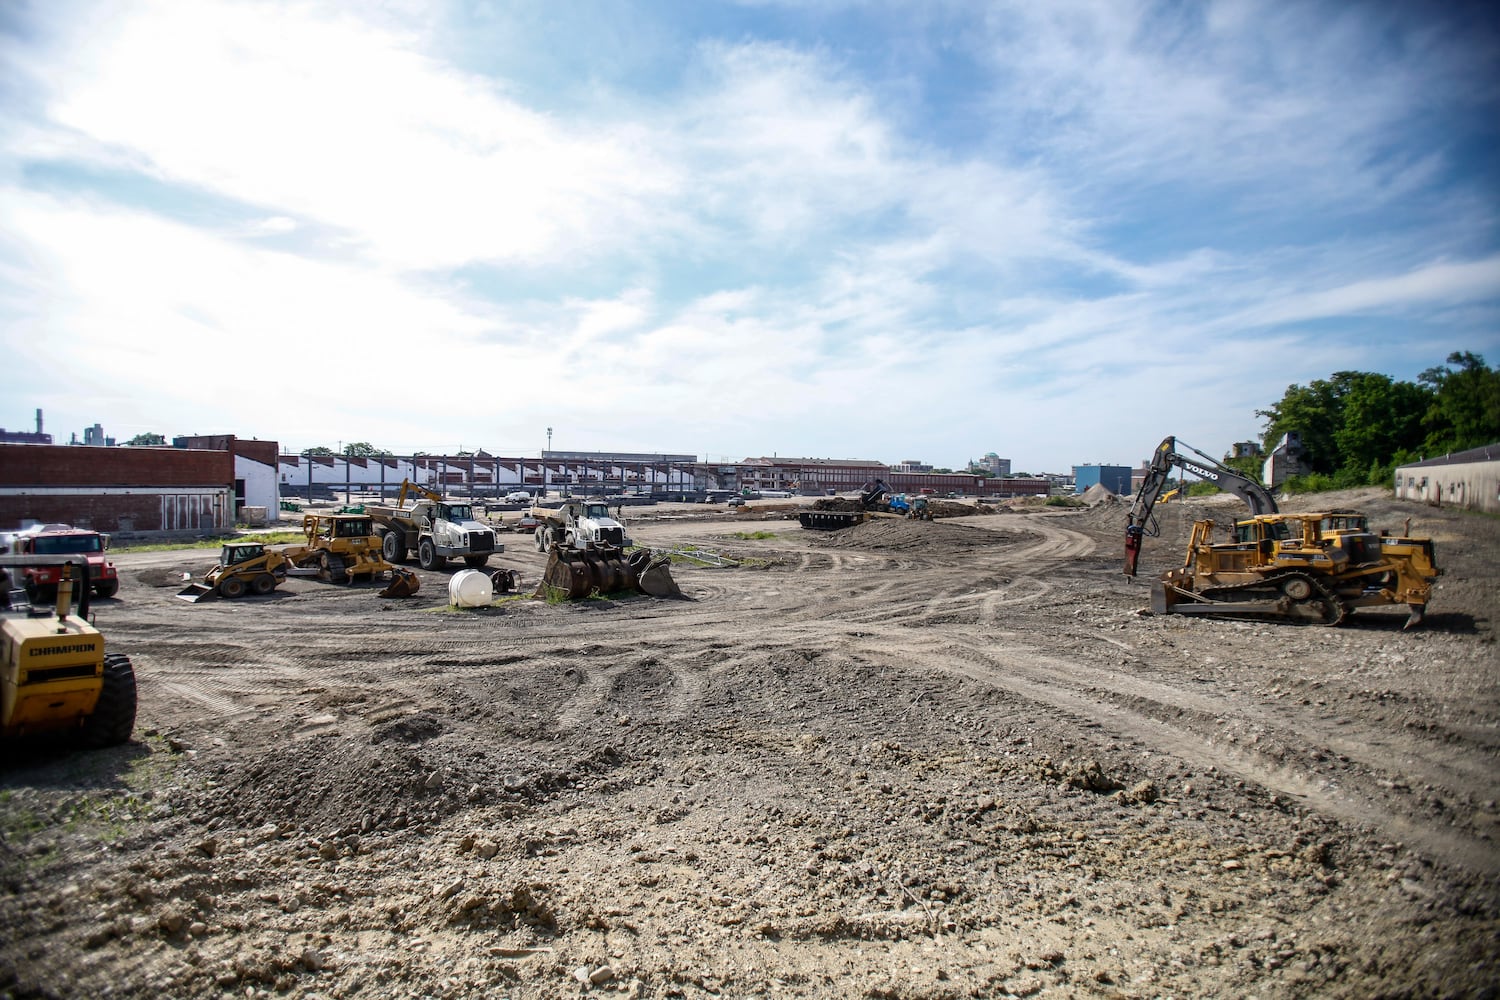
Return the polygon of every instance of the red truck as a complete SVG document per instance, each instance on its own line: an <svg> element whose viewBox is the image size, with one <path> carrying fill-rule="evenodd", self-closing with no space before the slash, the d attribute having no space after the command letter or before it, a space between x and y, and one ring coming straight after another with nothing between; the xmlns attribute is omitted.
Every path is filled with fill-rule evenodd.
<svg viewBox="0 0 1500 1000"><path fill-rule="evenodd" d="M118 592L119 582L116 567L105 555L107 539L97 532L63 525L48 525L38 530L16 536L13 549L17 554L42 555L82 554L87 558L89 579L94 595L100 598L110 598ZM26 566L16 570L22 577L29 600L34 604L55 600L57 587L62 577L62 563L55 566Z"/></svg>

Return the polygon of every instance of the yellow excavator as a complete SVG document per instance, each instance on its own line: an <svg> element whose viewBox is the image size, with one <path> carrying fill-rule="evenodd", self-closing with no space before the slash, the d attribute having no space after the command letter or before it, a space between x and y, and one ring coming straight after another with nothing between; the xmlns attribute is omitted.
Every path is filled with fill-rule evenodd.
<svg viewBox="0 0 1500 1000"><path fill-rule="evenodd" d="M1160 534L1152 513L1173 468L1182 469L1244 499L1254 516L1234 522L1229 542L1213 542L1213 520L1195 522L1184 565L1163 574L1152 586L1152 608L1155 613L1260 618L1303 624L1338 625L1358 608L1407 604L1409 612L1406 629L1422 622L1433 584L1439 575L1431 538L1393 537L1388 531L1373 532L1364 513L1346 510L1293 514L1281 513L1267 488L1184 443L1192 457L1181 454L1174 436L1160 443L1127 518L1125 574L1135 576L1143 536Z"/></svg>

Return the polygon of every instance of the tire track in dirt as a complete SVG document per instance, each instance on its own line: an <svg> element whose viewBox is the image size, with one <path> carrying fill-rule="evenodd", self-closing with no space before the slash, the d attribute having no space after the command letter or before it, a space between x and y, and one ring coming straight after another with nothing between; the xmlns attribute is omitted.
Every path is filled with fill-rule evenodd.
<svg viewBox="0 0 1500 1000"><path fill-rule="evenodd" d="M1078 686L1079 673L1098 681L1099 673L1081 664L1057 659L1036 649L1012 646L999 655L976 644L968 645L965 659L933 656L930 645L904 643L902 631L881 629L877 641L855 643L864 655L889 659L894 654L904 654L906 666L963 676L1003 690L1074 717L1095 722L1116 736L1129 738L1173 755L1197 768L1216 766L1269 789L1304 800L1318 810L1356 825L1372 827L1433 857L1446 858L1491 875L1500 874L1500 854L1491 843L1437 828L1390 809L1371 794L1360 792L1347 783L1353 775L1323 775L1306 766L1289 765L1268 755L1183 728L1177 720L1168 721ZM1173 686L1140 684L1131 686L1152 692L1136 696L1167 707L1179 699L1208 719L1247 718L1243 703L1219 702ZM1381 756L1375 747L1357 747L1374 760Z"/></svg>

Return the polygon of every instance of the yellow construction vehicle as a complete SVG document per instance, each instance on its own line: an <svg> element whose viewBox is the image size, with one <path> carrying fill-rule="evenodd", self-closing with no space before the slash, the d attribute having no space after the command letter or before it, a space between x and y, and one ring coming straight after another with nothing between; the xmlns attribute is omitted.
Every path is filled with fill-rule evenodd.
<svg viewBox="0 0 1500 1000"><path fill-rule="evenodd" d="M307 545L285 547L280 553L295 567L288 572L299 574L310 569L322 580L344 584L359 576L367 576L373 581L380 573L391 574L390 584L379 596L395 597L415 595L421 585L414 573L386 562L382 557L379 539L374 535L372 518L368 515L311 513L303 516L303 530L307 540Z"/></svg>
<svg viewBox="0 0 1500 1000"><path fill-rule="evenodd" d="M87 561L66 559L57 586L56 608L26 607L9 611L9 581L1 582L7 610L0 618L0 736L11 738L49 732L72 732L85 746L100 747L127 742L133 729L137 705L136 680L128 655L107 652L104 637L88 622L90 585ZM58 565L57 557L0 556L0 566ZM75 588L80 595L77 614L70 613Z"/></svg>
<svg viewBox="0 0 1500 1000"><path fill-rule="evenodd" d="M263 595L271 593L286 577L292 562L277 549L268 549L260 543L237 541L223 543L218 564L211 568L200 582L191 582L176 596L191 603L221 597L233 599L248 593Z"/></svg>
<svg viewBox="0 0 1500 1000"><path fill-rule="evenodd" d="M1184 566L1164 573L1153 585L1152 608L1156 612L1274 619L1296 623L1338 625L1358 607L1408 604L1407 629L1423 621L1433 582L1441 575L1430 538L1392 537L1387 531L1371 532L1366 515L1348 510L1295 514L1280 513L1269 490L1187 445L1197 457L1189 460L1178 453L1174 437L1162 441L1129 514L1126 532L1126 576L1134 576L1143 536L1157 533L1151 513L1171 467L1177 466L1245 499L1255 516L1235 522L1229 542L1212 542L1213 520L1200 520L1194 525Z"/></svg>

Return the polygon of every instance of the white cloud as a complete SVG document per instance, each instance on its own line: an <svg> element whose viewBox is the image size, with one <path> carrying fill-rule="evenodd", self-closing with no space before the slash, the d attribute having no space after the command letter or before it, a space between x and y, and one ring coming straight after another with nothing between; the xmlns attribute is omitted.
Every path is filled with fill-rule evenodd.
<svg viewBox="0 0 1500 1000"><path fill-rule="evenodd" d="M950 463L994 449L1031 469L1140 458L1167 432L1210 448L1255 432L1254 414L1288 385L1347 367L1362 322L1398 317L1447 349L1494 350L1494 194L1473 183L1444 186L1458 167L1444 143L1402 142L1397 127L1453 92L1441 36L1408 30L1402 52L1373 45L1391 25L1381 13L1236 4L1058 3L928 9L820 7L817 31L798 35L796 7L777 15L778 32L704 32L604 9L588 39L648 37L655 60L568 52L555 65L599 67L545 105L517 67L550 59L526 32L538 19L494 14L508 59L485 63L482 40L455 56L447 8L200 2L63 7L31 48L12 42L5 58L26 99L0 115L1 346L21 364L2 384L30 409L35 372L73 366L93 399L172 434L211 410L223 372L250 372L265 388L265 410L221 428L304 446L354 437L399 450L474 447L536 451L550 423L561 447L914 457ZM955 132L922 120L924 98L953 113ZM1348 333L1294 330L1335 319ZM964 32L922 38L931 20ZM332 376L313 353L347 360Z"/></svg>

